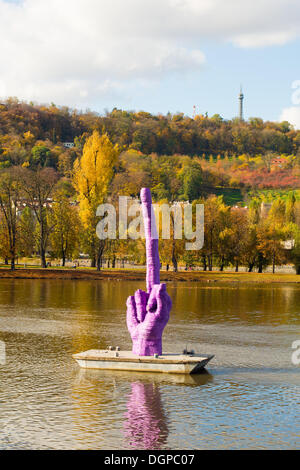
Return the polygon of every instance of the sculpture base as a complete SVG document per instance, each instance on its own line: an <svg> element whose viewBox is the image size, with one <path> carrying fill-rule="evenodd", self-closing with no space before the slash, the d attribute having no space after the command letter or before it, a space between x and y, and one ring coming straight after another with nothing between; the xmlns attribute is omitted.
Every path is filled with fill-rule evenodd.
<svg viewBox="0 0 300 470"><path fill-rule="evenodd" d="M194 374L200 372L214 356L199 355L193 354L189 355L179 354L164 354L156 358L151 356L138 356L129 351L90 350L85 352L73 355L80 367L88 369L98 369L115 370L149 372L183 374Z"/></svg>

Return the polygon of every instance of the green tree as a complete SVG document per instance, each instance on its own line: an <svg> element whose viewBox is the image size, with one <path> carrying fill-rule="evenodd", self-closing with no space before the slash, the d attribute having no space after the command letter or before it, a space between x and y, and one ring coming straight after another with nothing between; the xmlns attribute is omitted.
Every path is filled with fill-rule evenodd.
<svg viewBox="0 0 300 470"><path fill-rule="evenodd" d="M182 181L183 191L183 195L182 199L186 200L193 201L201 196L201 192L203 180L202 170L200 166L195 163L184 167L181 175Z"/></svg>
<svg viewBox="0 0 300 470"><path fill-rule="evenodd" d="M30 163L33 167L36 167L40 165L42 167L47 166L51 166L49 164L51 160L51 150L47 147L43 145L37 145L32 148L31 154Z"/></svg>

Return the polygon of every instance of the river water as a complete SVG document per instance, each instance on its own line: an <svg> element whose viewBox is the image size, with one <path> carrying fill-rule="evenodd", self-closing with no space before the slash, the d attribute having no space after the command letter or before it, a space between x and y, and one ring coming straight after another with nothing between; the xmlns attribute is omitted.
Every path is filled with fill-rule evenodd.
<svg viewBox="0 0 300 470"><path fill-rule="evenodd" d="M292 343L300 339L300 287L292 284L266 285L179 283L167 284L173 303L170 321L164 332L164 352L180 352L187 346L197 352L216 355L205 374L192 376L80 370L72 358L72 353L114 345L129 350L131 345L125 322L125 299L138 288L144 288L144 283L133 282L36 280L4 280L0 281L0 449L278 449L300 448L300 367L292 363Z"/></svg>

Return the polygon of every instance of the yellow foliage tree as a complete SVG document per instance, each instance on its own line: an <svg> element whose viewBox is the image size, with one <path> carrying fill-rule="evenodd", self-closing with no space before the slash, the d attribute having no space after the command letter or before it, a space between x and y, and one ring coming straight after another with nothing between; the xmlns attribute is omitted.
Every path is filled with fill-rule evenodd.
<svg viewBox="0 0 300 470"><path fill-rule="evenodd" d="M98 239L96 233L97 220L96 215L97 207L105 201L114 172L114 165L116 164L120 151L119 146L112 144L107 134L100 135L98 131L94 131L92 135L87 140L84 146L82 157L75 160L74 164L73 179L74 186L78 194L79 202L79 214L85 230L89 252L92 259L99 270L101 266L101 260L104 248L104 242Z"/></svg>
<svg viewBox="0 0 300 470"><path fill-rule="evenodd" d="M81 231L81 226L78 214L77 208L70 204L70 200L64 190L59 190L54 194L55 201L52 207L52 212L49 213L49 224L54 228L50 236L51 248L53 257L60 257L62 261L62 266L65 266L66 259L72 257L76 254L78 254L79 239L79 235Z"/></svg>

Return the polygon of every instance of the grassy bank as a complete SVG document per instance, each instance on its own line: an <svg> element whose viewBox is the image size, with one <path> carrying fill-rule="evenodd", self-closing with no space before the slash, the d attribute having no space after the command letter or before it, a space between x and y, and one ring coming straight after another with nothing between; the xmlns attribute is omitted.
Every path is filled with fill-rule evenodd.
<svg viewBox="0 0 300 470"><path fill-rule="evenodd" d="M120 270L116 269L106 270L105 269L99 272L95 270L86 268L82 269L51 268L45 269L39 269L35 268L27 269L19 268L15 271L11 271L6 268L0 268L0 278L23 279L43 279L100 280L110 280L119 281L123 280L134 281L145 281L145 270ZM161 280L165 282L175 281L178 282L193 282L197 281L204 282L220 282L224 283L228 282L249 283L255 282L266 283L300 283L300 277L294 274L250 273L216 272L167 272L163 271L161 274Z"/></svg>

